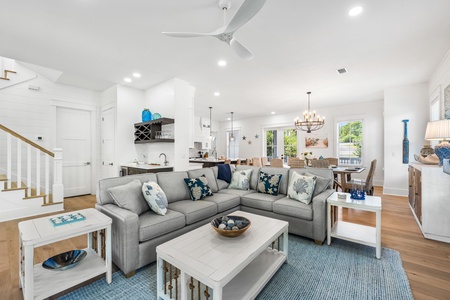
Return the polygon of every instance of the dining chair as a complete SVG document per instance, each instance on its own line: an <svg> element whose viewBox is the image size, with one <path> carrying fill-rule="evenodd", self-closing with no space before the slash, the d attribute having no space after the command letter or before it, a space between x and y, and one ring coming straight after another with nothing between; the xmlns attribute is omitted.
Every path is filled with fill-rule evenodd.
<svg viewBox="0 0 450 300"><path fill-rule="evenodd" d="M311 163L311 167L318 168L328 168L330 164L328 160L323 159L319 159L317 160L312 160Z"/></svg>
<svg viewBox="0 0 450 300"><path fill-rule="evenodd" d="M283 160L280 158L272 158L270 161L270 167L283 167Z"/></svg>
<svg viewBox="0 0 450 300"><path fill-rule="evenodd" d="M236 161L236 165L241 165L241 159L237 159Z"/></svg>
<svg viewBox="0 0 450 300"><path fill-rule="evenodd" d="M268 161L267 157L263 157L262 156L261 161L262 166L267 166L268 165Z"/></svg>
<svg viewBox="0 0 450 300"><path fill-rule="evenodd" d="M304 168L305 166L305 161L300 159L300 158L295 157L291 157L289 158L288 159L288 164L290 167L291 168Z"/></svg>
<svg viewBox="0 0 450 300"><path fill-rule="evenodd" d="M231 164L231 159L225 159L224 165L225 164Z"/></svg>
<svg viewBox="0 0 450 300"><path fill-rule="evenodd" d="M330 166L331 165L338 166L338 158L331 157L325 158L323 159L329 161Z"/></svg>
<svg viewBox="0 0 450 300"><path fill-rule="evenodd" d="M257 166L261 167L261 159L259 157L256 157L252 158L252 164L253 166Z"/></svg>
<svg viewBox="0 0 450 300"><path fill-rule="evenodd" d="M248 161L250 160L246 159L241 159L240 162L241 165L247 165L250 163Z"/></svg>
<svg viewBox="0 0 450 300"><path fill-rule="evenodd" d="M339 161L338 158L330 157L326 158L324 159L328 161L329 161L330 166L338 166ZM339 174L332 174L334 175L333 188L334 189L337 191L339 190L337 189L341 187L339 182L338 175Z"/></svg>
<svg viewBox="0 0 450 300"><path fill-rule="evenodd" d="M373 195L374 190L373 183L373 178L375 173L377 162L377 160L375 159L373 160L372 160L370 168L366 178L364 189L367 195ZM346 192L349 192L352 187L353 183L352 182L348 182L343 190Z"/></svg>

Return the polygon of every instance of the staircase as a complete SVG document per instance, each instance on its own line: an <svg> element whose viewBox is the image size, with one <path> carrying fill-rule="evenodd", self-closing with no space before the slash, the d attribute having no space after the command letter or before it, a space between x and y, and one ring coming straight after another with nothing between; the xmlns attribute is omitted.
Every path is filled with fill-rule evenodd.
<svg viewBox="0 0 450 300"><path fill-rule="evenodd" d="M52 152L38 145L6 127L0 124L0 156L0 222L21 218L64 210L64 206L62 176L62 149L56 149ZM53 172L49 172L51 164L53 168ZM7 153L3 153L5 149Z"/></svg>

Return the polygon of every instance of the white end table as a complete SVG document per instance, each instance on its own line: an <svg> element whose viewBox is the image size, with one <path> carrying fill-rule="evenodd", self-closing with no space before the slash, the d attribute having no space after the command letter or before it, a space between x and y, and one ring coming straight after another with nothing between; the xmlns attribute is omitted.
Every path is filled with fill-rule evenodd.
<svg viewBox="0 0 450 300"><path fill-rule="evenodd" d="M365 196L365 200L357 200L351 199L349 193L339 193L340 194L346 194L346 199L338 199L338 193L335 191L327 200L327 244L330 245L331 241L331 237L334 237L370 246L376 247L376 256L379 260L381 257L381 213L382 207L381 198L377 196ZM358 224L341 221L338 221L337 208L342 207L374 212L376 213L376 227L367 226Z"/></svg>
<svg viewBox="0 0 450 300"><path fill-rule="evenodd" d="M69 212L25 221L18 223L19 231L19 284L22 289L25 300L34 299L44 299L101 274L106 273L106 281L111 284L112 278L111 241L111 228L112 220L107 216L92 208L76 211L86 217L85 220L59 226L53 226L49 219L52 217L65 215L76 212ZM76 267L62 271L44 269L41 264L34 265L34 248L78 236L84 234L88 234L88 246L85 250L87 255Z"/></svg>

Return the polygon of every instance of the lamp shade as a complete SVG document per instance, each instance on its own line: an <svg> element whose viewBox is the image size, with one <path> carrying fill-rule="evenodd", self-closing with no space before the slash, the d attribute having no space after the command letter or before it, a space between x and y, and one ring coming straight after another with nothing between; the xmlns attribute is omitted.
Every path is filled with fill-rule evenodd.
<svg viewBox="0 0 450 300"><path fill-rule="evenodd" d="M450 138L450 119L445 119L447 120L443 120L428 122L426 130L425 139L428 140L445 140ZM442 166L444 159L450 158L450 143L445 141L444 141L439 144L435 146L435 153L439 158L439 165Z"/></svg>
<svg viewBox="0 0 450 300"><path fill-rule="evenodd" d="M450 137L450 119L445 119L447 120L441 120L428 122L426 130L425 139L428 140L438 140L449 139Z"/></svg>

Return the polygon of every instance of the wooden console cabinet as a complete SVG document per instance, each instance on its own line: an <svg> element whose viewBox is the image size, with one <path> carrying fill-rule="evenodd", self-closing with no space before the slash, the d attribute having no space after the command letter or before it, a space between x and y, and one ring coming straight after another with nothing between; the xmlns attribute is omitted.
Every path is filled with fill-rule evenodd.
<svg viewBox="0 0 450 300"><path fill-rule="evenodd" d="M442 168L435 165L427 165L416 163L410 163L408 171L409 173L409 204L412 212L425 238L446 242L450 243L450 206L449 202L450 196L450 175L444 173Z"/></svg>

